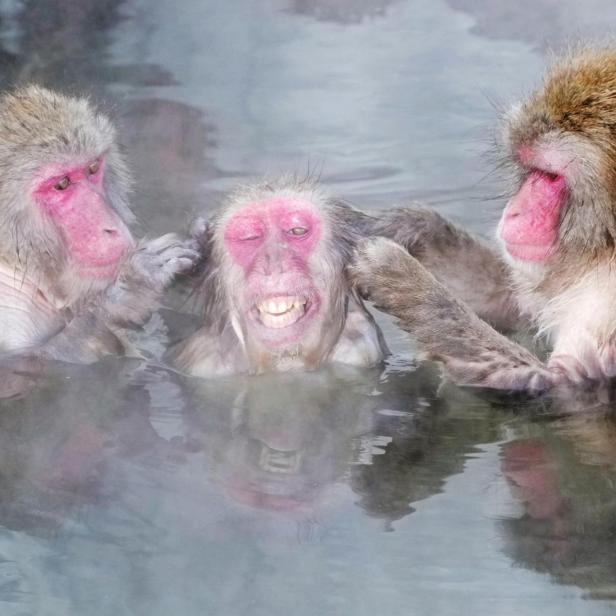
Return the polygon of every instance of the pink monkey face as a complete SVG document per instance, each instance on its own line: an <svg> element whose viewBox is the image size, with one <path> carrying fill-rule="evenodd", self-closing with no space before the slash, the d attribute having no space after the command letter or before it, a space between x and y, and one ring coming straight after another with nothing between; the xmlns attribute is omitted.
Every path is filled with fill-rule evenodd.
<svg viewBox="0 0 616 616"><path fill-rule="evenodd" d="M128 229L109 204L104 187L105 162L103 158L98 158L84 165L67 165L51 164L42 169L33 191L33 199L37 206L51 219L61 235L71 260L82 275L98 278L114 277L121 258L135 245Z"/></svg>
<svg viewBox="0 0 616 616"><path fill-rule="evenodd" d="M224 226L224 244L234 264L242 269L245 286L241 293L243 297L243 316L248 327L267 347L278 349L300 343L320 311L321 299L311 271L310 263L320 242L322 233L322 219L316 207L311 203L295 198L278 197L262 202L249 204L231 217Z"/></svg>
<svg viewBox="0 0 616 616"><path fill-rule="evenodd" d="M522 261L537 262L545 262L557 249L558 233L562 209L569 195L569 190L565 173L571 161L562 161L561 153L557 150L536 151L527 146L520 149L519 156L522 163L530 167L530 172L519 190L508 203L503 213L499 227L499 233L507 251L511 256Z"/></svg>

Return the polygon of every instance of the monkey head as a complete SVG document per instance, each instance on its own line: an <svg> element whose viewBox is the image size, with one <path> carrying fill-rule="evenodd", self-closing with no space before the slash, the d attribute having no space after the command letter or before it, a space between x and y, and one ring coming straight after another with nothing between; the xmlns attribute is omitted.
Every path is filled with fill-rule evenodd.
<svg viewBox="0 0 616 616"><path fill-rule="evenodd" d="M242 342L250 359L259 364L268 356L280 357L301 355L310 364L318 364L332 348L344 325L348 289L344 277L344 267L348 254L347 242L336 235L335 206L324 197L316 187L307 183L294 185L261 184L233 194L214 226L214 261L220 264L220 278L224 285L228 313L237 335Z"/></svg>
<svg viewBox="0 0 616 616"><path fill-rule="evenodd" d="M508 159L515 171L515 193L506 206L499 225L498 235L512 265L550 268L556 263L577 267L592 263L614 249L616 236L616 50L600 50L585 50L560 60L547 75L543 88L512 109L505 118L504 136Z"/></svg>
<svg viewBox="0 0 616 616"><path fill-rule="evenodd" d="M0 195L0 232L3 241L0 256L6 262L43 278L53 279L60 288L54 290L62 294L79 293L79 286L95 287L105 285L115 276L121 260L135 246L127 225L134 220L126 202L129 182L124 161L116 143L115 130L108 119L96 111L87 100L69 97L35 86L29 86L6 95L0 99Z"/></svg>

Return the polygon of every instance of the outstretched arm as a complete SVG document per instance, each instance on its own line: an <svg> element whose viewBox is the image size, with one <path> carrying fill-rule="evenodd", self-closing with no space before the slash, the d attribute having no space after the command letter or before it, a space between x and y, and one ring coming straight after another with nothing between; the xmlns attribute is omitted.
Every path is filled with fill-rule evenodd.
<svg viewBox="0 0 616 616"><path fill-rule="evenodd" d="M396 208L375 214L369 233L389 238L400 244L432 273L434 277L456 296L464 301L474 312L500 330L514 329L520 318L515 301L511 293L508 269L496 250L450 222L432 210L418 206L403 208Z"/></svg>
<svg viewBox="0 0 616 616"><path fill-rule="evenodd" d="M478 317L466 303L458 299L417 260L397 244L384 238L362 241L356 251L355 261L349 270L352 281L361 293L379 309L391 314L399 320L400 325L416 339L429 358L443 362L452 378L460 384L499 389L536 392L545 390L563 380L561 373L549 370L542 362L526 349L503 336Z"/></svg>

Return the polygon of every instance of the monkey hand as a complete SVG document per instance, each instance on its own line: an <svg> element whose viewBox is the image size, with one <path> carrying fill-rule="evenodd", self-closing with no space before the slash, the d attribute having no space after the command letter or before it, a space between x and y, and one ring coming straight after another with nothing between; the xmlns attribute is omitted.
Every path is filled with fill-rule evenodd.
<svg viewBox="0 0 616 616"><path fill-rule="evenodd" d="M142 240L126 264L126 271L120 272L120 277L125 277L133 284L141 284L158 293L164 292L170 285L177 275L190 272L201 257L197 243L194 239L185 239L174 233L170 233L154 239Z"/></svg>
<svg viewBox="0 0 616 616"><path fill-rule="evenodd" d="M195 240L182 238L178 235L172 233L153 239L143 239L124 263L114 283L107 289L102 307L106 320L121 326L129 325L138 326L143 325L150 317L164 291L168 288L178 274L187 273L194 267L201 257Z"/></svg>
<svg viewBox="0 0 616 616"><path fill-rule="evenodd" d="M188 232L190 237L194 242L200 254L200 258L197 264L198 266L203 264L207 265L211 252L212 247L213 229L212 225L209 220L202 217L196 217L191 224ZM198 275L202 272L200 267L195 267L192 272L193 275Z"/></svg>
<svg viewBox="0 0 616 616"><path fill-rule="evenodd" d="M405 296L407 291L411 293L416 271L415 264L421 268L420 264L413 259L399 244L387 239L379 237L361 240L356 247L351 264L347 268L347 275L350 282L364 298L374 302L379 307L387 311L392 309L392 301L396 296L402 299L405 305L409 304L410 296Z"/></svg>
<svg viewBox="0 0 616 616"><path fill-rule="evenodd" d="M201 243L206 243L211 232L211 226L208 220L200 216L195 219L192 222L189 229L189 236L194 239Z"/></svg>

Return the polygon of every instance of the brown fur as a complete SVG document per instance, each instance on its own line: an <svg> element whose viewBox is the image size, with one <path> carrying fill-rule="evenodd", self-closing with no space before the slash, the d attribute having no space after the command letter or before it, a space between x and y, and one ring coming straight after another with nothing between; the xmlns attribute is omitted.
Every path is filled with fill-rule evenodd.
<svg viewBox="0 0 616 616"><path fill-rule="evenodd" d="M562 217L560 238L561 250L551 265L540 288L550 295L563 287L555 281L571 280L592 268L597 262L613 258L616 244L616 48L582 48L556 59L545 76L543 88L524 101L516 112L509 114L505 122L505 143L512 166L517 170L514 186L526 173L517 160L517 150L522 146L532 146L545 139L557 142L571 136L577 140L575 155L583 169L583 176L570 187L571 197Z"/></svg>
<svg viewBox="0 0 616 616"><path fill-rule="evenodd" d="M505 114L501 146L506 164L512 170L511 189L515 194L535 168L552 164L566 178L567 196L561 212L555 251L545 262L521 262L506 255L503 261L494 251L438 216L417 208L398 209L383 213L373 232L399 241L416 259L382 239L361 246L351 273L362 292L400 320L402 326L417 338L428 356L443 362L458 382L508 389L540 389L554 384L602 382L616 375L616 99L616 48L586 48L557 59L546 75L542 88ZM478 320L477 314L499 327L524 323L520 317L528 317L552 345L552 353L546 365ZM434 273L433 279L423 267Z"/></svg>

